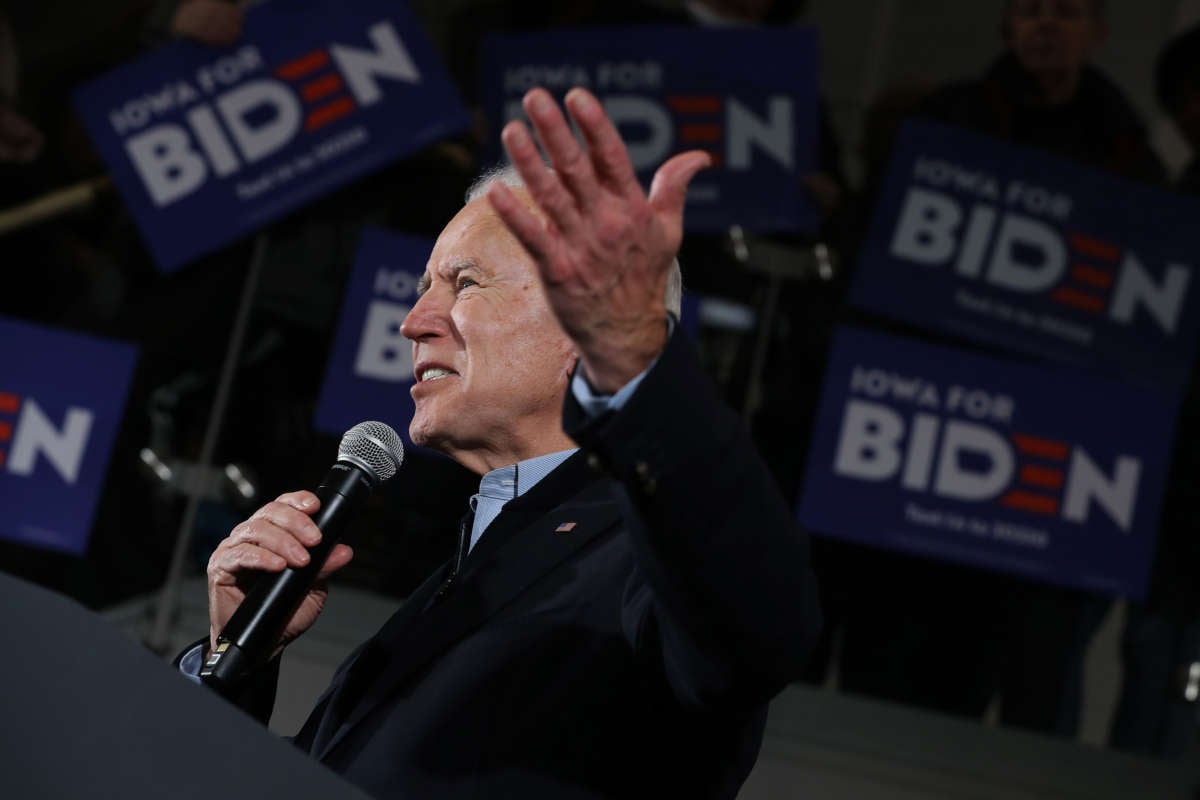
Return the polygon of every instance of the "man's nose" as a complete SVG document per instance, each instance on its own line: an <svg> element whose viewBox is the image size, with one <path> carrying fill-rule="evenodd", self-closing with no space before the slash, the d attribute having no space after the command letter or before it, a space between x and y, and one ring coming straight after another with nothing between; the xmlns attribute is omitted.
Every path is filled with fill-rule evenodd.
<svg viewBox="0 0 1200 800"><path fill-rule="evenodd" d="M440 308L431 291L420 296L403 321L400 331L402 335L411 340L416 341L444 333L447 325L444 309Z"/></svg>

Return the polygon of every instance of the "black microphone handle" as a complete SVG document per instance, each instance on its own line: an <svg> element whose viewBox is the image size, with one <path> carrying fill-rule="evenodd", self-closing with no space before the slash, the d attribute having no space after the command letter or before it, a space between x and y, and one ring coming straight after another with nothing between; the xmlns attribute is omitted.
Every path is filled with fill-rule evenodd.
<svg viewBox="0 0 1200 800"><path fill-rule="evenodd" d="M255 582L218 636L216 649L209 655L200 672L201 680L227 697L236 693L250 674L267 662L290 619L311 587L333 548L339 541L348 522L361 507L372 487L364 471L353 464L338 462L329 471L315 493L321 501L320 509L313 519L322 534L321 542L308 549L310 561L300 568L287 567L281 573L264 573Z"/></svg>

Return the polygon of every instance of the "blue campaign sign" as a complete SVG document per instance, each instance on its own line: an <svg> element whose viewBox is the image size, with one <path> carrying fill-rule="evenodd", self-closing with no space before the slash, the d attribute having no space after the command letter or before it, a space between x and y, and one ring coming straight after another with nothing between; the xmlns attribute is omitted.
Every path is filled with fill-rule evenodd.
<svg viewBox="0 0 1200 800"><path fill-rule="evenodd" d="M137 353L132 346L0 317L0 480L0 538L33 546L81 555L86 549L93 515L102 488L114 440L120 424Z"/></svg>
<svg viewBox="0 0 1200 800"><path fill-rule="evenodd" d="M327 192L469 125L469 117L407 5L391 0L290 0L262 4L247 11L242 42L224 51L177 40L85 85L75 95L76 106L161 269L169 271L251 232Z"/></svg>
<svg viewBox="0 0 1200 800"><path fill-rule="evenodd" d="M940 125L913 121L906 125L899 136L858 266L850 300L860 306L917 324L1152 385L1181 387L1190 367L1200 329L1200 299L1194 267L1200 248L1200 201L1137 184L1042 153Z"/></svg>
<svg viewBox="0 0 1200 800"><path fill-rule="evenodd" d="M814 231L818 221L816 209L798 179L816 170L818 90L817 34L811 29L726 29L637 27L625 29L580 29L491 36L485 42L481 64L481 98L496 135L505 122L524 117L519 100L528 89L542 85L560 97L575 85L587 87L601 99L625 140L638 176L647 187L655 169L674 153L701 148L711 154L715 167L701 172L691 184L684 222L691 231L721 231L736 223L751 231Z"/></svg>
<svg viewBox="0 0 1200 800"><path fill-rule="evenodd" d="M400 334L400 327L417 298L417 287L433 244L428 240L369 228L363 232L343 301L343 305L316 410L315 427L330 434L341 434L360 421L376 419L393 426L409 445L408 428L415 406L408 391L414 382L411 343Z"/></svg>
<svg viewBox="0 0 1200 800"><path fill-rule="evenodd" d="M1167 392L1135 388L1109 379L1018 363L851 328L836 331L798 511L800 522L822 534L1090 590L1142 597L1153 554L1176 409L1176 402Z"/></svg>

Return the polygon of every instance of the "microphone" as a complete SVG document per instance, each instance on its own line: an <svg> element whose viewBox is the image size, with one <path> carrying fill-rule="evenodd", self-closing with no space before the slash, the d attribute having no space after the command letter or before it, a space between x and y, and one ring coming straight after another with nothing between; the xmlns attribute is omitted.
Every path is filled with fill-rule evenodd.
<svg viewBox="0 0 1200 800"><path fill-rule="evenodd" d="M383 422L360 422L345 433L339 446L338 458L315 492L322 504L313 520L322 533L321 542L307 549L311 559L301 568L288 567L281 572L264 574L257 579L219 635L214 649L200 671L200 680L226 697L234 695L253 672L267 662L288 622L311 587L334 546L339 540L350 518L356 514L373 488L395 474L403 459L403 445L395 431Z"/></svg>

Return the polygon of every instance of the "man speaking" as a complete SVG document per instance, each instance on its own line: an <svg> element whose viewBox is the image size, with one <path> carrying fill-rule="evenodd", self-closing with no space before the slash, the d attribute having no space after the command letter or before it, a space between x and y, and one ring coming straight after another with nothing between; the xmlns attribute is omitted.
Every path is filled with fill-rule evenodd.
<svg viewBox="0 0 1200 800"><path fill-rule="evenodd" d="M769 700L799 673L820 625L807 542L733 412L720 405L666 305L688 182L709 160L701 151L678 154L658 169L647 197L635 177L624 144L595 97L579 88L566 95L566 108L587 146L581 147L550 94L535 88L523 102L551 169L523 123L511 122L501 134L514 171L489 182L443 230L430 256L417 301L401 330L413 343L415 413L409 431L414 442L440 450L484 477L462 529L464 561L439 569L338 671L294 743L376 797L733 798L755 761ZM214 553L208 568L212 642L241 602L249 576L303 565L321 534L311 518L320 502L310 491L282 495L236 527ZM312 590L288 625L279 650L312 624L325 600L323 584ZM324 566L326 576L350 561L350 548L338 544ZM272 669L267 668L259 698L273 696Z"/></svg>

